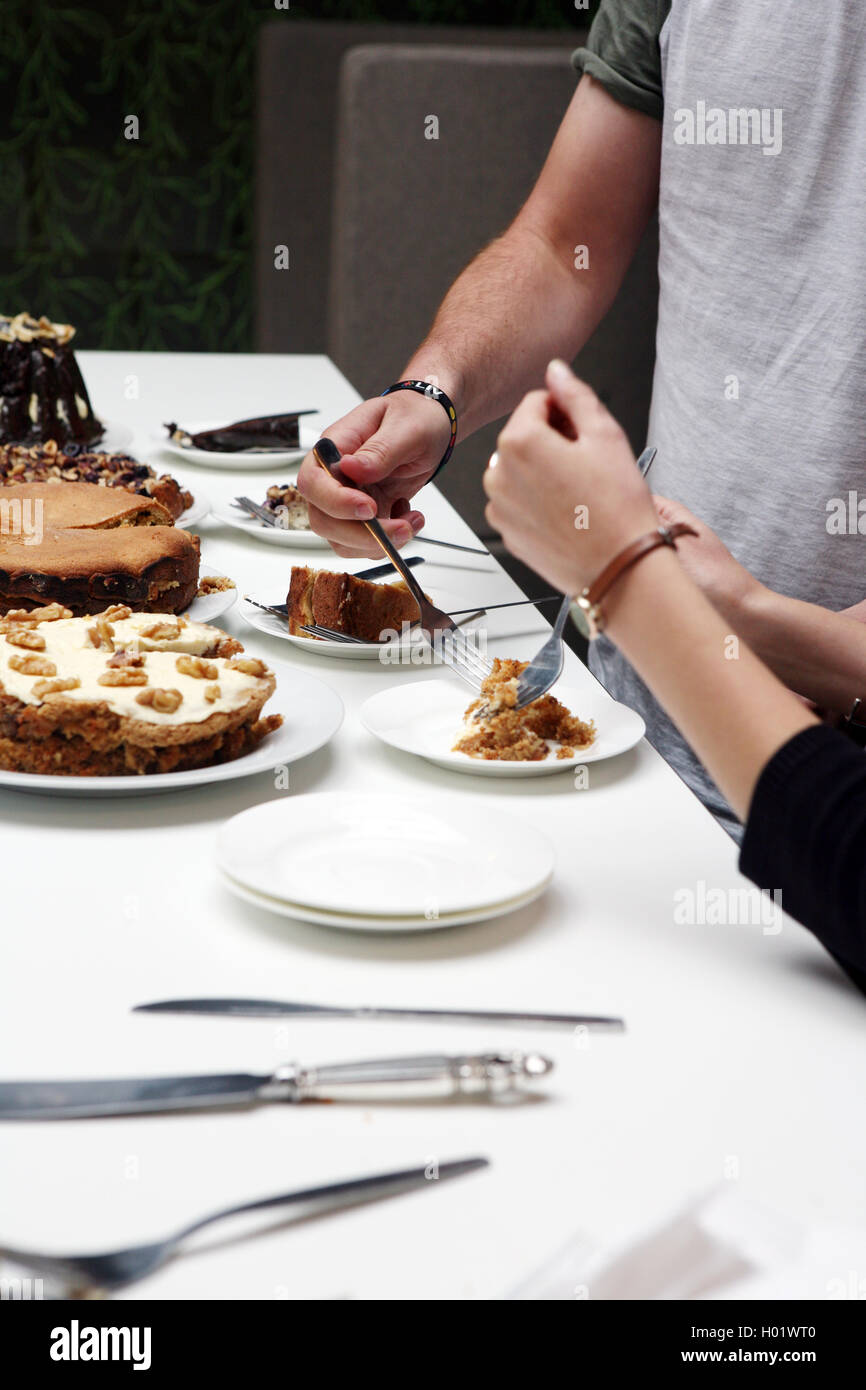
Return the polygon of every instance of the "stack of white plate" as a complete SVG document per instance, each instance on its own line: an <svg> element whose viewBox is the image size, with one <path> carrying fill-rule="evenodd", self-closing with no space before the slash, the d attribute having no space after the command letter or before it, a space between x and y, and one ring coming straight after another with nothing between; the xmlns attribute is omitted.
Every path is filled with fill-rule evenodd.
<svg viewBox="0 0 866 1390"><path fill-rule="evenodd" d="M552 846L544 835L514 816L451 797L413 798L380 794L322 793L263 803L236 816L224 825L218 839L218 864L226 886L245 901L279 914L318 924L367 931L426 930L486 920L516 910L537 898L549 884L555 864Z"/></svg>

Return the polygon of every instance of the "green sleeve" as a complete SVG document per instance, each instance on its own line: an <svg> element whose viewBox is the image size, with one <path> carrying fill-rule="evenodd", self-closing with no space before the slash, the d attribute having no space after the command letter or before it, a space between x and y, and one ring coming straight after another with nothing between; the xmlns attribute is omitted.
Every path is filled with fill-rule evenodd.
<svg viewBox="0 0 866 1390"><path fill-rule="evenodd" d="M575 51L571 61L579 72L588 74L601 83L614 99L623 104L660 120L663 113L663 99L659 34L671 7L672 0L603 0L591 27L586 46Z"/></svg>

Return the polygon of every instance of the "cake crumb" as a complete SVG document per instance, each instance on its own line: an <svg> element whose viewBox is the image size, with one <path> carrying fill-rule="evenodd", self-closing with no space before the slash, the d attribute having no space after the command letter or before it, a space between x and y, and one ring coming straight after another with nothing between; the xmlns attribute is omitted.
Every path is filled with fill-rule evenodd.
<svg viewBox="0 0 866 1390"><path fill-rule="evenodd" d="M524 761L542 761L551 754L549 741L561 744L555 755L558 760L573 758L576 750L588 747L597 736L593 721L585 722L574 716L552 695L546 694L519 711L515 709L518 679L529 663L495 658L491 674L482 683L481 696L469 706L464 717L468 729L457 741L452 750L483 760Z"/></svg>

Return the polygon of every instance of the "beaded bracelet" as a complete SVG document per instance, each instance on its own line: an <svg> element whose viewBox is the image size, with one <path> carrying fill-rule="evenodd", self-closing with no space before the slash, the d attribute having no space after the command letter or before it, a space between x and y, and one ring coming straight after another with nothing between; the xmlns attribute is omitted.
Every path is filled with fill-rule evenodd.
<svg viewBox="0 0 866 1390"><path fill-rule="evenodd" d="M380 395L384 396L402 390L412 390L423 394L429 398L439 402L446 411L449 418L451 430L451 436L444 454L430 480L433 480L449 461L456 442L457 430L457 416L455 407L449 397L441 388L422 380L405 380L388 386Z"/></svg>

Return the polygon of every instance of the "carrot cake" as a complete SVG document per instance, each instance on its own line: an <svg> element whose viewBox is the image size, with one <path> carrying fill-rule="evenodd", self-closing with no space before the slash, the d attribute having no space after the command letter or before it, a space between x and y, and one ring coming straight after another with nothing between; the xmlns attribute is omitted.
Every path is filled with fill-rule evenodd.
<svg viewBox="0 0 866 1390"><path fill-rule="evenodd" d="M291 635L304 636L303 625L315 623L369 641L379 641L383 631L401 631L403 622L416 623L420 617L417 603L403 582L379 583L361 579L351 574L330 572L296 565L292 570L287 606Z"/></svg>
<svg viewBox="0 0 866 1390"><path fill-rule="evenodd" d="M207 766L231 760L248 752L283 722L280 715L262 717L262 708L275 690L275 678L262 661L244 657L242 645L213 626L193 623L172 613L134 614L128 606L116 605L90 618L76 618L58 603L38 609L8 613L0 622L0 768L28 773L91 776L163 773Z"/></svg>
<svg viewBox="0 0 866 1390"><path fill-rule="evenodd" d="M91 451L73 443L67 443L61 448L54 439L34 445L0 444L0 484L80 482L124 490L159 501L175 521L194 503L193 495L168 474L157 475L152 467L122 452Z"/></svg>
<svg viewBox="0 0 866 1390"><path fill-rule="evenodd" d="M549 693L519 710L515 709L518 679L529 663L495 658L491 674L483 682L480 696L466 710L463 730L453 750L482 760L525 761L541 761L551 754L551 743L559 744L555 756L562 760L574 757L577 750L588 747L595 740L596 730L593 722L584 722L574 716Z"/></svg>
<svg viewBox="0 0 866 1390"><path fill-rule="evenodd" d="M62 444L72 440L86 446L102 438L105 429L93 412L87 391L71 345L75 330L71 325L54 323L44 316L37 319L23 312L14 316L0 315L0 442L35 443L52 440Z"/></svg>
<svg viewBox="0 0 866 1390"><path fill-rule="evenodd" d="M0 614L9 609L38 607L58 601L78 616L102 611L109 603L122 602L139 611L180 612L196 597L199 575L199 539L175 527L167 510L156 500L86 483L42 483L0 489Z"/></svg>

